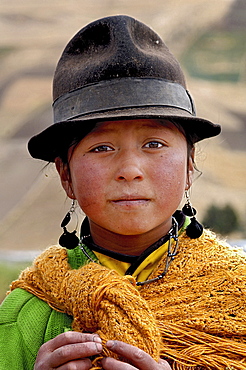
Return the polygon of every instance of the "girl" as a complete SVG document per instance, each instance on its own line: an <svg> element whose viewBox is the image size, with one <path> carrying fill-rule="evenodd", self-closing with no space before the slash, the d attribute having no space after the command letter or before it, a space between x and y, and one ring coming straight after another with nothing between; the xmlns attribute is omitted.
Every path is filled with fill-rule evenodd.
<svg viewBox="0 0 246 370"><path fill-rule="evenodd" d="M145 25L127 16L114 16L95 21L79 31L67 45L57 66L54 78L54 124L30 140L28 148L33 157L55 163L63 188L72 202L72 207L62 222L63 233L59 241L61 245L48 248L34 261L34 265L22 272L18 280L12 283L11 290L1 308L1 344L0 369L92 369L119 370L222 369L246 369L245 349L245 257L232 250L199 224L188 197L194 170L194 145L197 141L220 134L220 126L195 116L194 104L186 88L184 77L178 63L161 39ZM79 235L66 229L75 206L75 201L86 215ZM181 211L177 210L185 193L188 201Z"/></svg>

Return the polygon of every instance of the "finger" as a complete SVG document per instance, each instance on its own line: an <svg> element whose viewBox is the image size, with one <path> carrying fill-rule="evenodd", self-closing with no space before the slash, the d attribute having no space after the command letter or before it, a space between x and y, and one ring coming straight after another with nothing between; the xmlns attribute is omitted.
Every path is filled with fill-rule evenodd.
<svg viewBox="0 0 246 370"><path fill-rule="evenodd" d="M98 335L94 334L87 333L71 332L67 332L59 335L58 336L42 345L38 353L35 365L35 370L40 368L42 369L45 363L47 368L61 366L67 362L100 353L102 349L101 340Z"/></svg>
<svg viewBox="0 0 246 370"><path fill-rule="evenodd" d="M159 361L158 364L153 360L155 364L152 366L148 368L149 364L144 365L145 367L136 367L127 363L118 361L118 360L108 357L101 360L101 364L102 364L104 370L139 370L146 369L147 365L148 370L171 370L171 368L169 364L164 360Z"/></svg>
<svg viewBox="0 0 246 370"><path fill-rule="evenodd" d="M50 363L51 367L55 367L55 368L64 364L71 361L76 360L87 358L91 356L97 355L101 353L102 349L102 347L101 343L93 342L86 342L84 343L75 343L61 346L54 351L53 352L50 356Z"/></svg>
<svg viewBox="0 0 246 370"><path fill-rule="evenodd" d="M82 359L84 360L79 360L70 362L69 364L67 363L59 367L59 370L66 370L71 369L76 370L87 370L91 369L92 365L91 361L88 359Z"/></svg>
<svg viewBox="0 0 246 370"><path fill-rule="evenodd" d="M150 370L148 369L157 370L170 370L171 368L167 362L163 363L158 363L148 354L142 350L138 348L123 342L119 341L109 341L105 344L110 350L125 358L133 365L138 369L145 370ZM116 367L112 361L111 362L110 366L112 366L112 370L116 369L123 370L134 369L134 367L128 367L132 365L124 363L120 363L123 365L119 365L119 361ZM104 367L106 369L110 369L110 367ZM109 360L108 363L105 360L107 366L108 366Z"/></svg>
<svg viewBox="0 0 246 370"><path fill-rule="evenodd" d="M62 346L71 344L82 343L90 342L101 343L101 339L100 338L97 334L84 333L69 331L64 333L60 334L56 337L48 342L43 346L48 347L49 351L53 351Z"/></svg>
<svg viewBox="0 0 246 370"><path fill-rule="evenodd" d="M119 361L115 359L110 357L106 357L101 360L101 364L104 370L136 370L137 368L127 363ZM151 370L153 370L152 367Z"/></svg>

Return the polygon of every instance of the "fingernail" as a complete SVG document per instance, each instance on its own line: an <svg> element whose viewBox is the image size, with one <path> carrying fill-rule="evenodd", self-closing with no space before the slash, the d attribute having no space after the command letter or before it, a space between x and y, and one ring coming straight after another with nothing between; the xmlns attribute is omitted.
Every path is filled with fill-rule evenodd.
<svg viewBox="0 0 246 370"><path fill-rule="evenodd" d="M95 341L95 345L98 352L101 352L103 348L101 344L100 343L96 343Z"/></svg>
<svg viewBox="0 0 246 370"><path fill-rule="evenodd" d="M103 342L102 341L101 339L98 335L94 335L96 336L93 336L93 341L99 343Z"/></svg>
<svg viewBox="0 0 246 370"><path fill-rule="evenodd" d="M115 344L115 341L111 340L110 340L106 342L106 346L109 348L113 348Z"/></svg>

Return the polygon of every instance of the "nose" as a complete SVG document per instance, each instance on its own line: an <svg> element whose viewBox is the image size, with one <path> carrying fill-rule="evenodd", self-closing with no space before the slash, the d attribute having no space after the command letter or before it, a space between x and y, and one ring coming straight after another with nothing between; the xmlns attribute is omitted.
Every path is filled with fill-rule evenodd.
<svg viewBox="0 0 246 370"><path fill-rule="evenodd" d="M119 181L125 181L129 182L135 180L136 180L140 181L144 179L144 174L142 166L142 161L139 157L139 156L127 153L124 154L126 155L121 155L118 162L117 166L116 175L116 180Z"/></svg>

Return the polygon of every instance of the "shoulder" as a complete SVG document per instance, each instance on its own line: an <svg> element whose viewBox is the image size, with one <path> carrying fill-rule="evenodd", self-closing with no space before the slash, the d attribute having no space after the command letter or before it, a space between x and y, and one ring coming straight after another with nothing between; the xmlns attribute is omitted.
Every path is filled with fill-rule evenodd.
<svg viewBox="0 0 246 370"><path fill-rule="evenodd" d="M4 300L0 308L0 324L3 331L5 326L5 328L11 329L12 336L18 338L28 346L33 347L36 343L40 346L43 342L48 324L53 311L48 305L48 304L38 298L32 294L22 289L18 288L12 291Z"/></svg>
<svg viewBox="0 0 246 370"><path fill-rule="evenodd" d="M31 321L33 320L37 321L37 317L40 313L44 320L46 315L50 315L51 309L47 304L36 297L30 293L22 289L17 288L12 291L5 299L2 304L0 308L0 324L16 322L22 318L22 316L25 317L25 320ZM33 314L35 317L34 319Z"/></svg>
<svg viewBox="0 0 246 370"><path fill-rule="evenodd" d="M231 257L236 256L239 258L246 259L246 253L239 248L233 247L226 242L227 241L210 230L204 229L202 236L196 239L192 239L188 237L184 232L179 240L182 250L196 251L196 254L202 254L206 253L210 254L212 251L216 251L216 253L231 256Z"/></svg>
<svg viewBox="0 0 246 370"><path fill-rule="evenodd" d="M53 310L48 304L32 294L22 289L18 288L12 291L4 300L0 307L0 325L17 323L24 336L28 326L34 334L36 330L38 336L45 337L45 331L48 326L52 324L56 327L56 332L60 326L61 327L60 331L63 332L63 326L66 330L66 325L70 326L72 318L64 313ZM52 318L53 322L50 322Z"/></svg>
<svg viewBox="0 0 246 370"><path fill-rule="evenodd" d="M232 271L237 270L246 270L246 253L238 248L230 246L227 242L209 230L205 229L202 236L197 239L190 239L184 232L180 238L179 248L180 254L179 252L177 258L184 262L184 265L189 269L198 271L209 272L213 273L214 271L223 269Z"/></svg>

